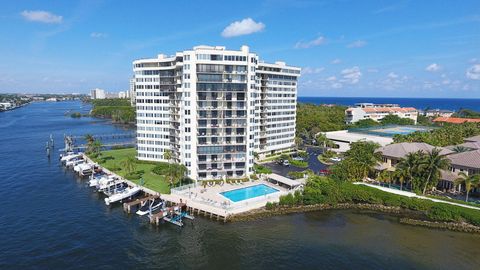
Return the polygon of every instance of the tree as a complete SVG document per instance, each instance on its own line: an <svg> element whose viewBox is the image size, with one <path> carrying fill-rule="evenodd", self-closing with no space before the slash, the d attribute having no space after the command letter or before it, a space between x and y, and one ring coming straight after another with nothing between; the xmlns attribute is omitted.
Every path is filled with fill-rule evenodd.
<svg viewBox="0 0 480 270"><path fill-rule="evenodd" d="M90 153L95 157L97 157L101 155L101 150L103 146L100 140L95 140L91 145Z"/></svg>
<svg viewBox="0 0 480 270"><path fill-rule="evenodd" d="M135 158L131 157L128 157L128 158L123 161L122 160L122 165L124 168L127 174L130 174L135 171L136 166L136 162Z"/></svg>
<svg viewBox="0 0 480 270"><path fill-rule="evenodd" d="M351 144L351 148L345 154L346 158L349 159L358 166L358 168L362 173L363 178L368 176L369 172L373 171L374 168L381 159L381 153L375 151L379 148L379 145L375 143L366 141L358 141L360 142L355 142Z"/></svg>
<svg viewBox="0 0 480 270"><path fill-rule="evenodd" d="M436 186L440 177L441 171L447 169L450 163L448 159L444 156L440 154L441 150L437 148L434 148L428 153L424 155L421 163L418 168L422 175L426 176L422 194L425 195L428 186Z"/></svg>
<svg viewBox="0 0 480 270"><path fill-rule="evenodd" d="M400 190L403 190L403 184L407 178L408 176L405 172L404 170L399 170L397 169L394 173L394 177L399 181L400 185Z"/></svg>
<svg viewBox="0 0 480 270"><path fill-rule="evenodd" d="M412 190L416 190L416 183L414 180L418 170L418 167L420 163L421 159L420 159L423 152L419 151L417 152L409 153L397 164L396 169L397 176L401 176L401 178L410 184Z"/></svg>
<svg viewBox="0 0 480 270"><path fill-rule="evenodd" d="M385 170L381 172L377 178L378 181L381 182L388 183L389 186L389 188L392 181L392 173L390 171L386 170Z"/></svg>
<svg viewBox="0 0 480 270"><path fill-rule="evenodd" d="M470 148L460 145L457 145L453 147L452 150L457 153L460 153L465 152L471 150Z"/></svg>
<svg viewBox="0 0 480 270"><path fill-rule="evenodd" d="M478 174L467 175L466 173L462 172L460 172L459 175L460 177L455 180L455 184L464 184L465 186L466 193L466 197L465 201L468 202L469 193L473 187L479 186L480 182L480 175Z"/></svg>
<svg viewBox="0 0 480 270"><path fill-rule="evenodd" d="M187 171L187 169L184 165L178 164L171 164L173 165L169 166L165 174L169 181L171 187L175 185L182 179L183 179Z"/></svg>
<svg viewBox="0 0 480 270"><path fill-rule="evenodd" d="M259 159L259 155L258 152L254 152L253 155L254 155L254 159L257 160Z"/></svg>
<svg viewBox="0 0 480 270"><path fill-rule="evenodd" d="M317 143L323 146L323 148L331 147L333 143L331 140L326 137L325 133L320 133L316 136L315 140L316 138Z"/></svg>
<svg viewBox="0 0 480 270"><path fill-rule="evenodd" d="M173 158L173 155L171 150L168 149L164 151L163 158L169 162L170 163Z"/></svg>

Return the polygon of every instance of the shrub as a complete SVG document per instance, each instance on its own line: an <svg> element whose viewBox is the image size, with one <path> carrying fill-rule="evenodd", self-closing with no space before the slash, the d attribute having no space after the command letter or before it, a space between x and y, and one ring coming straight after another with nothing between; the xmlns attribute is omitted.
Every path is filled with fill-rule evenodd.
<svg viewBox="0 0 480 270"><path fill-rule="evenodd" d="M254 167L255 172L261 174L268 174L272 173L272 170L270 168L260 165L255 164Z"/></svg>
<svg viewBox="0 0 480 270"><path fill-rule="evenodd" d="M158 175L164 175L168 170L169 163L158 163L152 170L152 172Z"/></svg>

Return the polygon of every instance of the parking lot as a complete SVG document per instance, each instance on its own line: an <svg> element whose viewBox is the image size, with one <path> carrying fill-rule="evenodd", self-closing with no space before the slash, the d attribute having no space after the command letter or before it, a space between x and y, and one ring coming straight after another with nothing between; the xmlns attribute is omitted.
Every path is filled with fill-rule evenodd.
<svg viewBox="0 0 480 270"><path fill-rule="evenodd" d="M320 171L328 168L328 166L323 164L317 160L317 156L321 154L322 152L321 148L317 147L307 147L308 159L308 168L302 168L296 167L292 165L288 166L281 165L276 162L272 162L261 164L270 168L275 173L284 176L288 176L288 172L295 171L303 171L309 169L313 171L318 175Z"/></svg>

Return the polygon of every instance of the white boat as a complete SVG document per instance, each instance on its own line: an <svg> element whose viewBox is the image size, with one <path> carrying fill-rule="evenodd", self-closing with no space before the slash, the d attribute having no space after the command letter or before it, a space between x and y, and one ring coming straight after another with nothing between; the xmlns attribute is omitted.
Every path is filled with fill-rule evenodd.
<svg viewBox="0 0 480 270"><path fill-rule="evenodd" d="M164 202L160 199L158 198L151 201L148 201L145 205L141 206L137 212L135 213L141 216L147 215L147 214L155 212L160 209L164 206Z"/></svg>
<svg viewBox="0 0 480 270"><path fill-rule="evenodd" d="M109 178L109 179L98 185L97 190L98 192L102 192L109 196L112 194L117 193L118 190L122 190L125 189L126 182L119 180L115 178Z"/></svg>
<svg viewBox="0 0 480 270"><path fill-rule="evenodd" d="M75 158L75 159L70 160L65 163L65 166L69 167L73 167L77 165L85 162L84 160L79 158Z"/></svg>
<svg viewBox="0 0 480 270"><path fill-rule="evenodd" d="M110 176L106 175L101 175L93 176L93 174L89 181L89 186L92 187L98 187L102 184L106 184L104 183L108 182Z"/></svg>
<svg viewBox="0 0 480 270"><path fill-rule="evenodd" d="M80 176L84 176L89 175L93 173L92 165L87 163L83 163L79 165L78 166L78 173Z"/></svg>
<svg viewBox="0 0 480 270"><path fill-rule="evenodd" d="M81 155L80 153L76 154L72 154L61 157L60 161L63 163L67 163L65 162L75 159L77 159L82 156Z"/></svg>
<svg viewBox="0 0 480 270"><path fill-rule="evenodd" d="M114 194L107 198L105 198L105 201L106 205L111 205L109 204L114 203L130 197L134 195L139 192L140 192L140 188L138 187L130 187L132 188L127 188L120 192Z"/></svg>
<svg viewBox="0 0 480 270"><path fill-rule="evenodd" d="M77 173L79 173L82 167L84 167L84 166L89 164L85 164L85 160L79 160L77 163L76 161L74 167L73 165L73 170Z"/></svg>

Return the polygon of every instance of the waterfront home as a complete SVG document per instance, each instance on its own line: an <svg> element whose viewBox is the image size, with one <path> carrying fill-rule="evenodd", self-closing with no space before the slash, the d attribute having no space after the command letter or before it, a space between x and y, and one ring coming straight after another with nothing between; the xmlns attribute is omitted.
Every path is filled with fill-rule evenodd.
<svg viewBox="0 0 480 270"><path fill-rule="evenodd" d="M423 112L424 116L431 117L451 117L454 113L454 111L448 110L434 109L430 109L432 110L427 110Z"/></svg>
<svg viewBox="0 0 480 270"><path fill-rule="evenodd" d="M346 124L352 124L361 120L370 119L378 122L386 116L391 115L395 115L401 118L408 118L413 120L416 125L417 122L418 112L416 108L410 107L401 107L397 104L384 104L362 103L356 103L355 107L351 107L345 110Z"/></svg>
<svg viewBox="0 0 480 270"><path fill-rule="evenodd" d="M431 152L435 147L430 145L426 143L417 143L419 142L410 143L404 142L406 143L399 143L387 145L380 148L375 151L380 152L382 156L382 162L375 168L380 171L387 169L388 170L394 170L393 166L394 167L404 158L410 153L414 153L420 151L427 153ZM445 148L440 147L441 150L440 155L448 155L454 153L452 150Z"/></svg>
<svg viewBox="0 0 480 270"><path fill-rule="evenodd" d="M450 162L449 170L442 170L439 182L437 188L441 190L461 190L465 187L455 185L456 180L460 177L458 173L462 172L468 175L476 174L480 173L480 149L470 150L465 152L457 153L446 147L435 147L425 143L398 143L396 144L391 144L377 149L377 152L380 152L382 156L382 162L376 166L376 170L381 171L385 170L394 171L397 164L410 153L414 153L420 151L427 153L432 151L435 148L441 149L440 154L446 156ZM473 142L467 142L461 145L465 145Z"/></svg>

